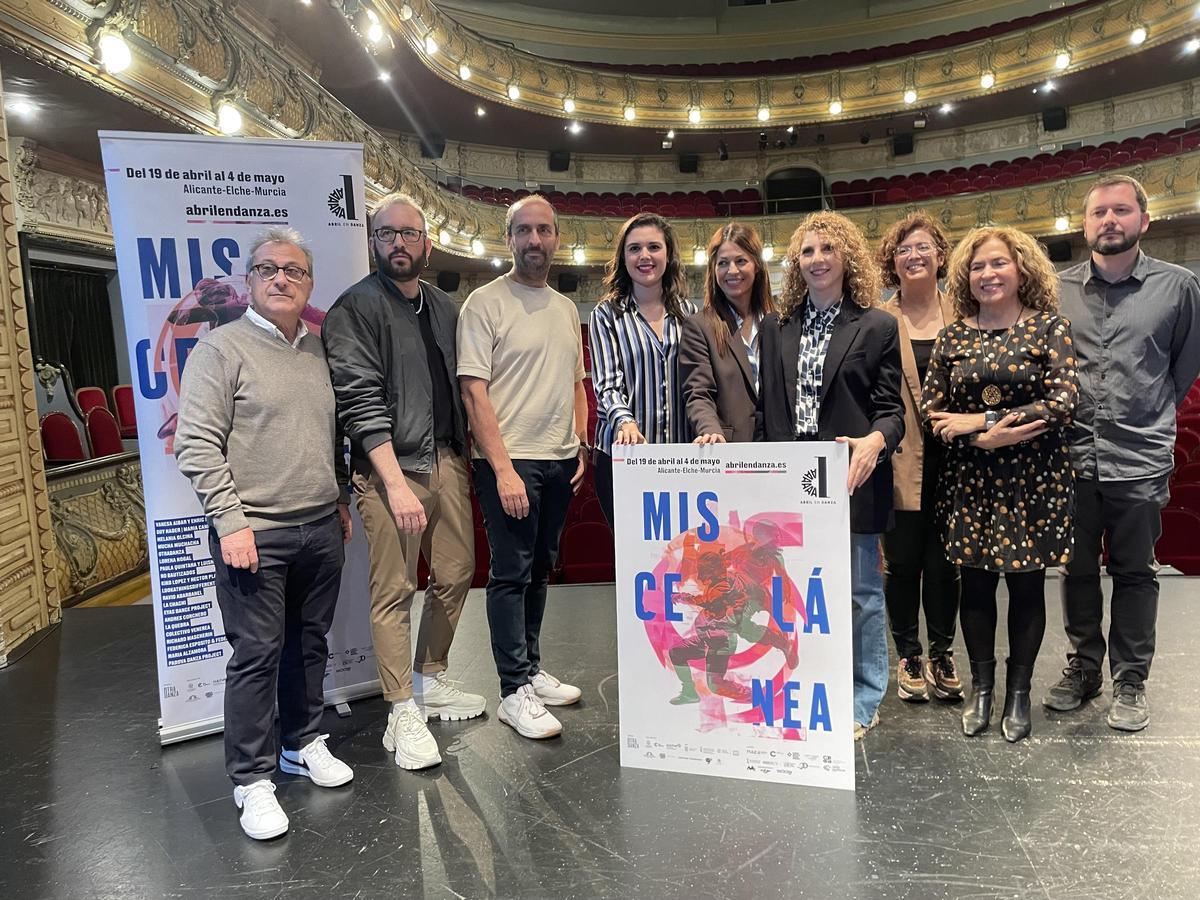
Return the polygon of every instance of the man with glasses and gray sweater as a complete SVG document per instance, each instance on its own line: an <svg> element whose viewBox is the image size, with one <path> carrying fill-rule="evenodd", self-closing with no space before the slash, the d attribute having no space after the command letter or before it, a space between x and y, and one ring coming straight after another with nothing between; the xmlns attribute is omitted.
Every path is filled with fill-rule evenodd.
<svg viewBox="0 0 1200 900"><path fill-rule="evenodd" d="M290 823L275 797L276 742L274 727L276 703L280 722L279 768L308 778L323 788L350 783L354 772L331 754L320 731L328 631L332 623L351 520L341 487L348 482L335 417L335 398L321 340L300 319L312 290L312 256L299 234L291 228L271 228L253 241L246 273L251 303L243 317L207 333L190 353L183 375L174 448L180 472L190 479L209 520L217 599L232 653L228 662L224 698L225 756L243 831L253 839L270 839L286 832Z"/></svg>

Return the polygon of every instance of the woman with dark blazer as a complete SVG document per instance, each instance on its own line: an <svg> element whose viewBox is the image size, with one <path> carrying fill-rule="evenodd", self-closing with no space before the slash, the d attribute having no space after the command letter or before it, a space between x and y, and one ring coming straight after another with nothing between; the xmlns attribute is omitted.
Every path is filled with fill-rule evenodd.
<svg viewBox="0 0 1200 900"><path fill-rule="evenodd" d="M883 237L876 257L886 286L897 288L896 293L882 308L897 320L903 376L901 390L905 411L905 436L892 462L896 525L883 536L885 599L897 656L897 695L906 702L927 702L931 694L946 701L961 701L962 687L952 650L959 604L960 584L957 566L948 561L935 518L936 487L944 464L944 445L923 429L920 418L922 386L938 332L957 318L952 302L938 289L938 279L945 276L950 247L938 223L924 212L915 212L894 223ZM918 622L923 607L928 641L928 655L923 658Z"/></svg>
<svg viewBox="0 0 1200 900"><path fill-rule="evenodd" d="M887 688L889 670L879 536L891 526L893 515L892 475L889 459L901 442L905 431L898 328L894 318L876 307L881 291L878 271L861 231L846 218L830 211L810 214L795 231L790 242L778 324L764 330L762 338L760 403L764 438L769 441L834 440L850 445L850 463L847 487L850 493L855 740L859 739L878 722L877 710Z"/></svg>
<svg viewBox="0 0 1200 900"><path fill-rule="evenodd" d="M680 342L679 359L687 415L696 444L754 441L759 384L760 337L775 322L774 309L761 239L751 226L733 221L715 232L710 240L703 310L684 321Z"/></svg>

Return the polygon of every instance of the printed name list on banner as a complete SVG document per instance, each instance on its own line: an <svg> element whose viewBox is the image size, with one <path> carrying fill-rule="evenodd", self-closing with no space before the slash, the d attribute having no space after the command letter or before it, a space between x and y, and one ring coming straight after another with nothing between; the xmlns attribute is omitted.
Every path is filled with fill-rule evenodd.
<svg viewBox="0 0 1200 900"><path fill-rule="evenodd" d="M614 471L621 764L632 767L854 790L849 505L845 485L848 461L845 447L829 441L770 444L642 445L614 449Z"/></svg>
<svg viewBox="0 0 1200 900"><path fill-rule="evenodd" d="M189 482L178 471L173 453L180 380L190 351L206 332L240 317L248 307L247 252L256 235L268 227L285 225L299 230L314 254L314 288L303 320L318 335L326 310L344 289L368 271L361 144L100 132L129 352L136 377L135 394L155 611L161 714L160 739L164 744L221 730L224 676L229 649L216 600L206 520ZM325 683L327 701L336 702L379 692L369 626L366 547L359 524L348 548ZM264 453L312 453L311 448L273 447Z"/></svg>

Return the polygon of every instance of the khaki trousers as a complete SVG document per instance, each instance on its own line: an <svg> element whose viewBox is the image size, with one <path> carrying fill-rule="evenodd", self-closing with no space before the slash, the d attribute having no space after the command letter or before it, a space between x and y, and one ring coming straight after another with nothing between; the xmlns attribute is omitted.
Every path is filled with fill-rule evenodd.
<svg viewBox="0 0 1200 900"><path fill-rule="evenodd" d="M428 527L419 535L401 534L391 513L384 484L374 472L368 477L358 474L353 477L357 506L368 538L372 636L384 698L390 702L412 698L412 675L414 668L425 675L445 671L449 651L474 570L474 533L469 495L469 474L466 460L447 447L438 446L434 470L428 474L404 473L407 484L423 505ZM417 583L418 556L423 555L431 572L414 654L410 636L410 610Z"/></svg>

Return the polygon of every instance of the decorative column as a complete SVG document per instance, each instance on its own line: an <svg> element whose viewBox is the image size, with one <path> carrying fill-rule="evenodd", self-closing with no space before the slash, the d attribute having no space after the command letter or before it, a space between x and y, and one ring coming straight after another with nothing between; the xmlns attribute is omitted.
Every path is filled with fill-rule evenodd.
<svg viewBox="0 0 1200 900"><path fill-rule="evenodd" d="M3 254L0 269L0 667L6 665L13 649L38 631L59 621L61 614L56 578L55 548L44 469L27 314L17 237L15 191L10 155L14 151L8 137L3 91L0 87L0 238Z"/></svg>

